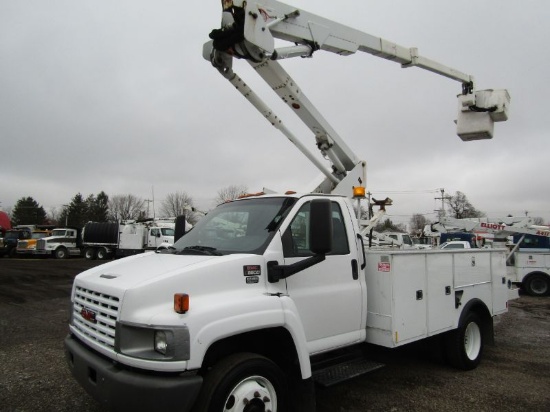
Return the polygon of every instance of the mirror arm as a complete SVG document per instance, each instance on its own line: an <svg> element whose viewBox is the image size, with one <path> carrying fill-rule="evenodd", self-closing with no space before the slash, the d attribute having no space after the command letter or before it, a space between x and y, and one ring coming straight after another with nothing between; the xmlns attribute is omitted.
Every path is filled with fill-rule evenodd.
<svg viewBox="0 0 550 412"><path fill-rule="evenodd" d="M277 283L280 279L284 279L295 274L313 266L325 260L325 254L318 254L311 257L289 265L279 265L277 261L272 261L268 262L268 281L271 283Z"/></svg>

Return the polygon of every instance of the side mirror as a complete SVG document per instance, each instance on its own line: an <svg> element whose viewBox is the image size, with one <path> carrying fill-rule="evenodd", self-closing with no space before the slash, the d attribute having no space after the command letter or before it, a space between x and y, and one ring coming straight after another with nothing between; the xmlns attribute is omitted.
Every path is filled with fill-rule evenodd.
<svg viewBox="0 0 550 412"><path fill-rule="evenodd" d="M282 279L286 278L302 271L324 261L327 255L332 249L332 236L333 232L331 203L330 199L314 199L310 205L309 232L310 250L315 254L308 258L289 265L279 265L277 261L272 261L268 262L268 282L275 283Z"/></svg>
<svg viewBox="0 0 550 412"><path fill-rule="evenodd" d="M184 214L185 215L180 215L176 217L175 225L175 229L174 242L175 242L181 238L185 233L185 229L186 215Z"/></svg>
<svg viewBox="0 0 550 412"><path fill-rule="evenodd" d="M333 227L332 224L332 211L330 199L316 199L311 202L310 209L310 223L309 227L310 233L310 250L317 255L324 255L328 253L332 250Z"/></svg>

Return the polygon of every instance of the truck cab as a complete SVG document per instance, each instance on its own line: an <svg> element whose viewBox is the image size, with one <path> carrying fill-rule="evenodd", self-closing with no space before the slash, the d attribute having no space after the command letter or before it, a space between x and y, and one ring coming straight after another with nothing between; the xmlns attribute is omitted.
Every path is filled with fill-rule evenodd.
<svg viewBox="0 0 550 412"><path fill-rule="evenodd" d="M175 232L174 227L150 227L147 232L146 249L168 248L169 246L173 245Z"/></svg>
<svg viewBox="0 0 550 412"><path fill-rule="evenodd" d="M0 256L4 256L15 257L17 250L17 245L19 240L27 240L31 238L31 230L27 228L20 229L7 230L3 239L3 243L0 249Z"/></svg>
<svg viewBox="0 0 550 412"><path fill-rule="evenodd" d="M32 230L30 238L26 239L22 239L18 240L16 249L16 253L20 255L31 255L35 254L36 248L37 243L39 239L45 238L51 235L51 230Z"/></svg>
<svg viewBox="0 0 550 412"><path fill-rule="evenodd" d="M76 228L56 228L52 230L51 236L39 239L36 244L36 248L33 254L54 257L58 259L64 259L70 256L78 256L81 254L80 245L81 241L80 234L80 230Z"/></svg>
<svg viewBox="0 0 550 412"><path fill-rule="evenodd" d="M508 261L508 272L514 283L521 285L524 290L531 296L546 296L550 295L550 239L549 234L546 230L543 235L513 235L514 244L518 247L512 252Z"/></svg>
<svg viewBox="0 0 550 412"><path fill-rule="evenodd" d="M398 232L381 232L377 235L380 242L380 246L386 246L395 247L403 249L413 249L414 245L413 241L411 237L408 233Z"/></svg>
<svg viewBox="0 0 550 412"><path fill-rule="evenodd" d="M451 241L447 241L443 243L439 246L439 249L468 249L472 248L470 242L466 241L453 240Z"/></svg>

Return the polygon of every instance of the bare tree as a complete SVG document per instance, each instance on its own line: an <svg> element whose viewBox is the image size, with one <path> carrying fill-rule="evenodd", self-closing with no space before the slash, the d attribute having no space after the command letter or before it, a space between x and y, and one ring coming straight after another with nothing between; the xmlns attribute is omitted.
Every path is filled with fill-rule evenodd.
<svg viewBox="0 0 550 412"><path fill-rule="evenodd" d="M168 194L162 202L161 209L161 214L165 217L174 217L182 215L186 215L187 221L193 224L197 221L199 217L197 215L194 211L193 201L192 197L185 192L177 192Z"/></svg>
<svg viewBox="0 0 550 412"><path fill-rule="evenodd" d="M144 200L128 193L127 195L115 195L108 199L109 215L109 219L115 221L137 219L144 217Z"/></svg>
<svg viewBox="0 0 550 412"><path fill-rule="evenodd" d="M50 208L48 213L47 214L47 218L52 224L59 225L59 219L60 213L57 208L57 207L54 206Z"/></svg>
<svg viewBox="0 0 550 412"><path fill-rule="evenodd" d="M246 194L248 190L247 186L243 185L231 185L226 187L219 190L215 199L216 204L219 204L236 199L240 196Z"/></svg>
<svg viewBox="0 0 550 412"><path fill-rule="evenodd" d="M464 193L457 191L454 196L450 196L445 199L450 208L452 212L454 217L458 219L483 217L485 214L474 207L469 201Z"/></svg>
<svg viewBox="0 0 550 412"><path fill-rule="evenodd" d="M420 234L423 232L424 228L427 224L430 224L430 222L424 215L420 214L413 214L410 221L410 226L411 232L416 234Z"/></svg>
<svg viewBox="0 0 550 412"><path fill-rule="evenodd" d="M383 221L378 222L374 228L375 231L380 233L388 231L395 232L406 232L406 230L403 224L396 224L388 218L387 218Z"/></svg>

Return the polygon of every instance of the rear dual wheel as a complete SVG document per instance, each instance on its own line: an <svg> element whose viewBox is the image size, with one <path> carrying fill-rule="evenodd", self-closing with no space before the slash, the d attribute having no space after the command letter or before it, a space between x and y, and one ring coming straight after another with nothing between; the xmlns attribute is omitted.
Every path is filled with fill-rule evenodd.
<svg viewBox="0 0 550 412"><path fill-rule="evenodd" d="M453 366L459 369L466 370L470 370L476 368L481 361L484 345L483 333L481 320L475 312L469 312L464 318L458 328L448 333L445 337L445 349L448 361Z"/></svg>
<svg viewBox="0 0 550 412"><path fill-rule="evenodd" d="M107 251L103 248L99 248L97 251L97 259L102 260L103 260L107 259L108 255Z"/></svg>
<svg viewBox="0 0 550 412"><path fill-rule="evenodd" d="M96 259L96 253L94 248L86 248L84 252L84 255L85 259L89 260L93 260Z"/></svg>
<svg viewBox="0 0 550 412"><path fill-rule="evenodd" d="M99 260L103 260L107 259L109 255L108 254L106 249L102 247L96 248L98 249L91 247L85 249L84 253L84 257L89 260L93 260L97 259Z"/></svg>

